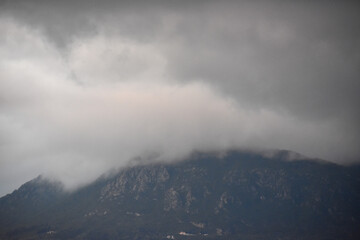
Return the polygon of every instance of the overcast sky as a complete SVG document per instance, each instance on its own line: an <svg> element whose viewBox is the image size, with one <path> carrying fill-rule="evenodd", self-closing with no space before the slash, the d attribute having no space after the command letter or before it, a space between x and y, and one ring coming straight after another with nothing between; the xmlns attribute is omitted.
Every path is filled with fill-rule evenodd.
<svg viewBox="0 0 360 240"><path fill-rule="evenodd" d="M241 1L130 1L100 0L90 1L0 0L0 196L10 192L25 182L41 174L59 179L72 188L88 183L106 171L126 165L130 159L139 156L149 156L163 160L179 159L194 150L222 150L230 148L255 149L289 149L310 157L341 163L360 161L360 5L343 1L292 1Z"/></svg>

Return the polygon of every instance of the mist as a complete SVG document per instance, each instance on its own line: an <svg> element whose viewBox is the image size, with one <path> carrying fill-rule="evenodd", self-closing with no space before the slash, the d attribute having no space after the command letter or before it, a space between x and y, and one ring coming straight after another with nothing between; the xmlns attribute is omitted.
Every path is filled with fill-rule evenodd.
<svg viewBox="0 0 360 240"><path fill-rule="evenodd" d="M184 158L193 151L225 150L230 148L253 149L289 149L313 158L319 158L338 163L358 162L360 154L359 107L359 22L355 9L359 9L358 5L285 4L275 5L225 2L221 4L200 2L180 4L138 4L107 2L88 5L81 1L60 3L32 1L28 4L20 1L2 3L0 17L0 72L0 195L4 195L39 174L62 181L69 190L88 184L107 171L123 167L138 156L153 156L151 161L172 161Z"/></svg>

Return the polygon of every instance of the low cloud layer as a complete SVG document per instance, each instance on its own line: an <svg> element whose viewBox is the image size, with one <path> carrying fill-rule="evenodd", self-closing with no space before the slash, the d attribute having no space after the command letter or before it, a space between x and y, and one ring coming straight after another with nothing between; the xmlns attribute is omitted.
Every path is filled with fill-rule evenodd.
<svg viewBox="0 0 360 240"><path fill-rule="evenodd" d="M152 155L163 161L181 158L194 150L219 150L236 147L248 149L289 149L306 155L340 163L359 160L360 129L359 89L360 38L356 5L341 5L337 6L316 4L271 6L267 4L201 3L179 5L171 4L138 4L105 2L88 6L84 2L66 3L41 3L35 0L31 4L16 1L4 3L0 14L0 68L0 195L6 194L24 182L40 174L59 179L70 188L75 188L95 179L106 171L126 165L132 158L143 155Z"/></svg>

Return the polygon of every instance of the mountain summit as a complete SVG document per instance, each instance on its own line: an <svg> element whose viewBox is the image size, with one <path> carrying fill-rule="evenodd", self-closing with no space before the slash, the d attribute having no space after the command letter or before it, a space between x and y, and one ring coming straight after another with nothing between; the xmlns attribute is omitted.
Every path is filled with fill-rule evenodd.
<svg viewBox="0 0 360 240"><path fill-rule="evenodd" d="M288 160L294 154L286 151L280 151L270 156L248 152L230 151L225 154L205 153L197 153L185 160L170 164L160 163L129 167L109 176L100 178L92 184L70 193L65 191L60 183L47 180L39 177L25 184L11 194L5 196L0 199L0 239L360 239L360 166L347 167L329 163L302 159Z"/></svg>

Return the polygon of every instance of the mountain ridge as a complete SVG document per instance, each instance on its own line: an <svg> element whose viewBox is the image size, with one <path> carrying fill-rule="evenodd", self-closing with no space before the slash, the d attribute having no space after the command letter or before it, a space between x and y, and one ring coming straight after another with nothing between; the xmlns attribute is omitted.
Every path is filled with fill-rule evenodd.
<svg viewBox="0 0 360 240"><path fill-rule="evenodd" d="M173 163L155 163L124 168L115 174L101 177L91 184L70 193L65 191L60 183L48 181L39 177L25 184L11 194L0 199L0 238L10 239L189 239L337 239L356 239L360 236L359 229L360 223L359 194L360 173L359 166L350 167L316 161L299 159L288 161L287 156L292 152L280 151L271 158L255 153L236 151L229 151L225 154L203 153L197 152L187 159Z"/></svg>

